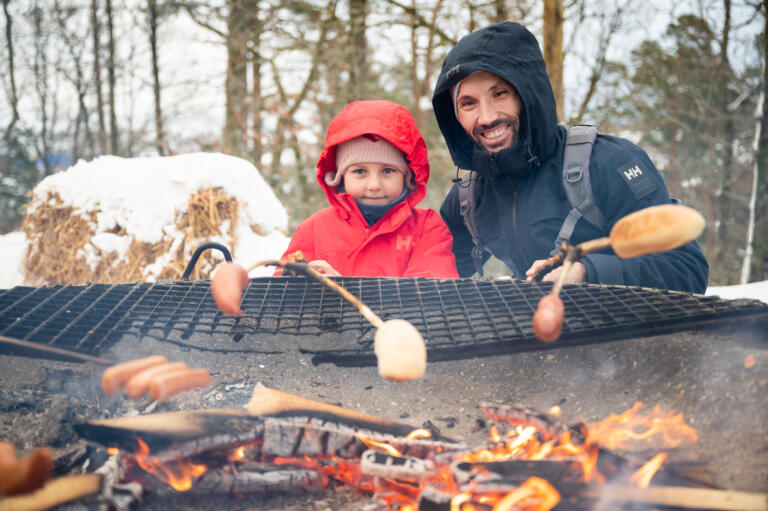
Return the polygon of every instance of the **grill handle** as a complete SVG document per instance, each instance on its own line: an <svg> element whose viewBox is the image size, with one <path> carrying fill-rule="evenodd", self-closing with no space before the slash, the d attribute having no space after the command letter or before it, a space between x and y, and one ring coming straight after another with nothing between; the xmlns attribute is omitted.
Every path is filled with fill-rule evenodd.
<svg viewBox="0 0 768 511"><path fill-rule="evenodd" d="M180 280L188 280L202 252L208 249L216 249L222 252L227 263L232 261L232 257L227 247L219 243L213 242L208 242L198 247L194 252Z"/></svg>

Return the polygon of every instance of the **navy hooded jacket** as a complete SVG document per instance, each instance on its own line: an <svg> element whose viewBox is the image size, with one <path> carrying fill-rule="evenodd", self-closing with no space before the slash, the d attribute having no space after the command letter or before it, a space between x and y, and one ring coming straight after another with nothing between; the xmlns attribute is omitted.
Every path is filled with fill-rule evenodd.
<svg viewBox="0 0 768 511"><path fill-rule="evenodd" d="M521 278L534 261L548 258L560 229L571 208L561 182L565 129L557 124L555 100L538 43L533 35L518 23L506 22L485 27L462 38L446 57L433 96L434 112L454 162L459 168L476 171L478 177L476 219L484 248L508 265L516 278ZM594 145L589 167L594 200L606 221L605 233L582 218L577 224L570 241L574 244L604 236L618 219L638 209L671 202L662 177L645 152L627 140L600 134ZM479 69L503 78L516 88L523 102L519 142L510 148L492 154L475 144L456 119L450 87ZM707 287L708 265L696 241L672 251L622 260L610 249L583 258L589 283L633 285L702 293ZM460 212L458 190L456 183L441 206L441 214L453 234L453 250L460 276L470 276L476 270L470 253L474 245Z"/></svg>

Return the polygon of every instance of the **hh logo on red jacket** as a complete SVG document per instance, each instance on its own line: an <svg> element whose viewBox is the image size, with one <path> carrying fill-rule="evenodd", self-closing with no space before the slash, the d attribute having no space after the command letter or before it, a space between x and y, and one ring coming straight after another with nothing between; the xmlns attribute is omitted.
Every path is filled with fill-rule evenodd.
<svg viewBox="0 0 768 511"><path fill-rule="evenodd" d="M410 246L412 240L412 236L408 236L396 235L396 241L395 246L396 250L408 250Z"/></svg>

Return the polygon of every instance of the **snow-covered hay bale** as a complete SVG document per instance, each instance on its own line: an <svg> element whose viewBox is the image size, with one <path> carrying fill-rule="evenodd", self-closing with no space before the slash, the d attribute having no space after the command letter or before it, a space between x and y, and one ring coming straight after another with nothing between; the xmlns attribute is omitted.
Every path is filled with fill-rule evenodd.
<svg viewBox="0 0 768 511"><path fill-rule="evenodd" d="M246 160L220 154L198 153L178 156L128 159L106 156L90 162L81 162L65 171L46 178L34 190L23 228L28 240L28 249L24 265L26 281L31 284L66 284L130 282L180 278L196 248L206 242L215 241L228 247L236 261L247 267L258 260L280 257L286 246L287 213L256 169ZM223 259L219 251L208 251L199 259L191 279L209 278L213 270ZM270 268L252 270L251 276L272 274Z"/></svg>

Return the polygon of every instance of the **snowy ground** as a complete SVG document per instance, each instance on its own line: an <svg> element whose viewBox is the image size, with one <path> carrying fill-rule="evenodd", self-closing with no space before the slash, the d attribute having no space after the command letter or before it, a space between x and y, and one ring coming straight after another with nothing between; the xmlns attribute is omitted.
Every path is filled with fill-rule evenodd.
<svg viewBox="0 0 768 511"><path fill-rule="evenodd" d="M107 156L88 162L80 162L66 171L58 173L42 181L33 193L43 197L46 191L56 191L66 203L84 211L98 209L98 228L93 243L101 249L118 251L126 249L131 238L140 241L155 242L166 236L179 236L183 233L174 232L173 217L176 211L184 210L190 194L208 187L221 187L228 194L237 198L242 210L238 220L235 260L246 267L258 260L280 257L287 246L288 239L284 234L287 224L287 212L256 169L244 160L220 154L196 153L162 158L158 157L126 159ZM24 284L21 270L27 241L23 233L14 232L0 237L0 290ZM752 298L768 303L768 281L735 286L710 287L706 294L729 299ZM117 223L126 228L125 240L109 232ZM251 271L250 277L271 274L271 269ZM263 235L256 235L250 225L259 225ZM147 280L153 280L149 270Z"/></svg>

